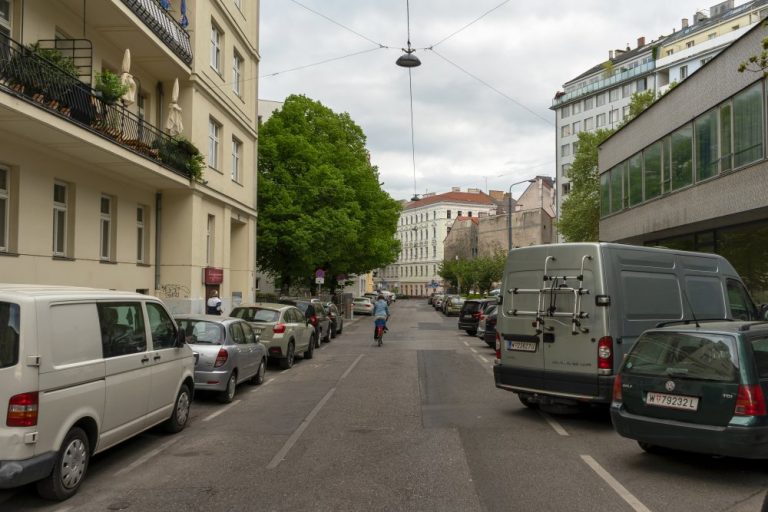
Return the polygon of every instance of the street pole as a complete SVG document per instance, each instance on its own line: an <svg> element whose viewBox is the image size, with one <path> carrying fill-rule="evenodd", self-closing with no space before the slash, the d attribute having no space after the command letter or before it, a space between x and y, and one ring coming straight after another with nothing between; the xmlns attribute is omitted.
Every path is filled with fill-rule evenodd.
<svg viewBox="0 0 768 512"><path fill-rule="evenodd" d="M508 197L507 225L508 233L508 250L512 249L512 189L515 186L524 183L534 183L537 181L534 179L529 179L514 183L509 186Z"/></svg>

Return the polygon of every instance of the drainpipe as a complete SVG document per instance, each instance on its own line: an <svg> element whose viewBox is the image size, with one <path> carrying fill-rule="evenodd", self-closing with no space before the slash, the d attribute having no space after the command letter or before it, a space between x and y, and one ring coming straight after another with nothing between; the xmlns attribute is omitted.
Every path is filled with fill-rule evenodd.
<svg viewBox="0 0 768 512"><path fill-rule="evenodd" d="M160 248L161 234L161 222L162 200L162 193L156 193L155 212L155 285L154 289L158 290L161 284L160 265L160 258L161 252Z"/></svg>

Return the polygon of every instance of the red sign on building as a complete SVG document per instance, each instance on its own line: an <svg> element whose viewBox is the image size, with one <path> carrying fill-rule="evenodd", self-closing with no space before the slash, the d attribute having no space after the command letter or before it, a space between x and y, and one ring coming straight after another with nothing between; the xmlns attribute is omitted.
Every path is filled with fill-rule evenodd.
<svg viewBox="0 0 768 512"><path fill-rule="evenodd" d="M204 274L204 284L209 285L217 285L223 283L223 268L207 267L203 268Z"/></svg>

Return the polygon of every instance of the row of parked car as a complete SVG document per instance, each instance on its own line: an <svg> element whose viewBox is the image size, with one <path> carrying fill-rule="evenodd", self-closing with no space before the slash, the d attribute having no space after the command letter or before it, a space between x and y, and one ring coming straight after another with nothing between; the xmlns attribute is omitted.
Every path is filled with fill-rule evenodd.
<svg viewBox="0 0 768 512"><path fill-rule="evenodd" d="M382 291L378 292L372 292L366 293L362 296L353 298L352 309L354 314L373 315L374 304L380 295L390 304L390 305L396 301L396 294L389 291Z"/></svg>
<svg viewBox="0 0 768 512"><path fill-rule="evenodd" d="M238 306L227 316L181 314L174 318L159 299L138 293L36 285L0 285L0 403L7 404L6 420L0 426L0 490L35 483L42 498L64 500L75 494L84 480L91 457L147 429L160 425L170 433L180 432L188 425L193 394L202 391L214 392L221 402L232 402L238 383L263 383L268 360L276 362L284 369L291 368L297 355L312 359L314 350L343 332L344 319L336 305L315 300L282 299L277 303L261 303Z"/></svg>
<svg viewBox="0 0 768 512"><path fill-rule="evenodd" d="M465 299L459 295L455 294L435 293L428 296L428 304L431 304L436 310L441 312L447 316L458 316L460 313Z"/></svg>

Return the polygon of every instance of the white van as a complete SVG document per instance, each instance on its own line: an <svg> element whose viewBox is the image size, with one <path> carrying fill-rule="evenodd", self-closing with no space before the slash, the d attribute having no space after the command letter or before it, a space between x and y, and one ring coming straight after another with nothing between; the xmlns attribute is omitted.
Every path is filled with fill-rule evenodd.
<svg viewBox="0 0 768 512"><path fill-rule="evenodd" d="M187 425L194 386L194 356L167 310L158 299L141 294L81 288L28 285L0 284L0 410L8 408L6 417L0 424L0 488L6 489L37 481L37 491L46 499L64 500L72 496L83 481L91 456L162 422L170 432L178 432Z"/></svg>
<svg viewBox="0 0 768 512"><path fill-rule="evenodd" d="M570 407L582 403L609 404L611 397L613 378L625 355L641 332L664 322L711 319L757 320L758 313L739 276L727 260L718 255L606 243L577 243L534 246L510 250L504 273L502 292L503 301L498 310L495 374L495 387L517 393L522 403L531 407L541 404Z"/></svg>

